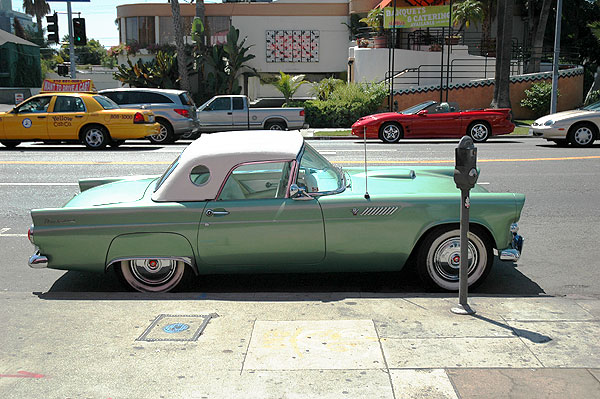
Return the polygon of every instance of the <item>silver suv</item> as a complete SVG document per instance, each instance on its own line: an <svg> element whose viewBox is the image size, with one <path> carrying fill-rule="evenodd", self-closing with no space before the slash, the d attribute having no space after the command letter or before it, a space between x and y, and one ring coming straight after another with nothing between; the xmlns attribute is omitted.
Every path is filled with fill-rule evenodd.
<svg viewBox="0 0 600 399"><path fill-rule="evenodd" d="M149 137L151 142L157 144L164 144L171 143L180 138L190 138L199 130L199 122L195 105L191 97L188 92L180 90L145 88L116 88L98 91L101 94L107 96L123 108L142 108L152 110L155 115L157 121L161 126L159 133Z"/></svg>

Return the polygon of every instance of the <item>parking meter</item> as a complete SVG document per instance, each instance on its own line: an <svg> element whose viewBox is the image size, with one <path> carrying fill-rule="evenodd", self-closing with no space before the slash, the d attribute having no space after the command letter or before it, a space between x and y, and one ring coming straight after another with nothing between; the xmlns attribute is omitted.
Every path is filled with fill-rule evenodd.
<svg viewBox="0 0 600 399"><path fill-rule="evenodd" d="M458 147L455 150L455 161L454 180L457 188L464 190L469 190L475 186L478 178L478 173L476 167L477 155L477 151L471 138L467 136L463 136L459 143Z"/></svg>
<svg viewBox="0 0 600 399"><path fill-rule="evenodd" d="M465 135L460 141L458 146L455 150L455 162L454 179L456 186L461 192L460 219L460 255L459 278L459 306L451 309L453 313L470 315L476 312L468 306L467 302L468 286L468 246L469 214L470 202L469 193L470 189L474 187L478 178L478 173L476 167L477 155L477 151L471 138Z"/></svg>

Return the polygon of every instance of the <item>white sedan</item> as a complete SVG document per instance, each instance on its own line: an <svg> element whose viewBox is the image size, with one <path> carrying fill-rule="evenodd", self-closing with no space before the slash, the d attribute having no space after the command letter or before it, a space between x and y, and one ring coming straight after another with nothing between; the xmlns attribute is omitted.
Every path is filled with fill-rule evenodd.
<svg viewBox="0 0 600 399"><path fill-rule="evenodd" d="M580 109L572 110L548 115L538 119L531 125L530 132L533 136L542 137L559 145L565 145L568 143L576 147L588 147L592 145L594 141L600 138L599 134L600 120L600 101Z"/></svg>

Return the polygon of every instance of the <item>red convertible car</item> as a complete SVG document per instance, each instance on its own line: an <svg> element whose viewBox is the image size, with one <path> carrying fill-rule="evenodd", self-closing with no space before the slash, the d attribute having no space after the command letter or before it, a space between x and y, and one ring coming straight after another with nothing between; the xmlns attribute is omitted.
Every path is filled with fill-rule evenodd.
<svg viewBox="0 0 600 399"><path fill-rule="evenodd" d="M352 125L352 134L362 138L365 133L367 138L378 138L386 143L394 143L403 138L459 138L466 134L470 136L476 142L484 142L491 136L511 133L515 127L511 120L511 109L489 109L460 111L457 103L427 101L398 112L392 112L376 114L363 117Z"/></svg>

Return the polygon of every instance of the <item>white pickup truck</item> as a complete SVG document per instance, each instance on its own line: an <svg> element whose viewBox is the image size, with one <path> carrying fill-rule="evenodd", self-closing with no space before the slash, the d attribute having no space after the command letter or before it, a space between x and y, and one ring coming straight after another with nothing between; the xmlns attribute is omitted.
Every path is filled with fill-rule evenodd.
<svg viewBox="0 0 600 399"><path fill-rule="evenodd" d="M248 106L248 98L243 95L221 95L212 98L198 108L198 118L200 122L200 132L213 132L231 130L262 129L273 130L284 130L288 129L293 130L305 127L304 108L253 108Z"/></svg>

